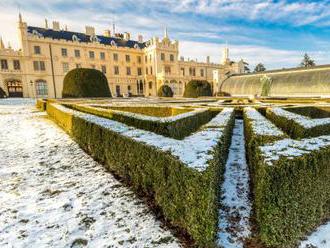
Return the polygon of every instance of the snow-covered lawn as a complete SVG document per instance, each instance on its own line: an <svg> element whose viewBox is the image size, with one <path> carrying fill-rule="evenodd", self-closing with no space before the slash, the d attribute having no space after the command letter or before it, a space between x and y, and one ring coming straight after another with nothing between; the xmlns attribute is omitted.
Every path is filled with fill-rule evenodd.
<svg viewBox="0 0 330 248"><path fill-rule="evenodd" d="M0 235L0 247L77 247L81 246L100 247L180 247L179 243L155 218L142 201L136 198L133 192L125 187L119 182L99 164L82 151L74 141L43 114L35 110L31 105L35 101L23 100L0 100Z"/></svg>
<svg viewBox="0 0 330 248"><path fill-rule="evenodd" d="M229 248L243 248L243 243L245 238L249 237L250 233L251 233L249 221L251 210L251 204L249 200L249 178L247 162L245 156L245 148L244 135L243 120L236 119L230 148L225 170L224 181L222 188L222 208L220 209L218 243L220 247Z"/></svg>

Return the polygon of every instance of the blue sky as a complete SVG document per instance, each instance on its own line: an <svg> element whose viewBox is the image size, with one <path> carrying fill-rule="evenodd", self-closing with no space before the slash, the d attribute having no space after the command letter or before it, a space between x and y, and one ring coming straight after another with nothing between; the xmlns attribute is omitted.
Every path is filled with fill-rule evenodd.
<svg viewBox="0 0 330 248"><path fill-rule="evenodd" d="M55 0L51 1L39 0L27 0L23 1L7 0L0 0L0 14L0 34L6 42L10 41L14 47L18 47L16 23L19 5L24 19L30 25L44 26L44 17L50 21L55 20L61 21L62 27L66 24L70 30L83 31L85 25L94 25L98 33L102 33L104 29L109 28L114 19L118 32L130 31L134 37L141 33L146 39L152 36L162 36L164 26L168 27L170 38L180 40L180 55L193 59L204 60L207 55L211 55L211 60L217 63L220 59L222 49L227 41L230 49L230 55L233 60L244 59L249 63L252 69L257 62L262 62L270 69L297 66L306 51L319 64L330 63L330 1L267 1L251 0L247 1L235 0L183 0L179 1L169 0L130 0L126 1L118 0L97 1L91 0Z"/></svg>

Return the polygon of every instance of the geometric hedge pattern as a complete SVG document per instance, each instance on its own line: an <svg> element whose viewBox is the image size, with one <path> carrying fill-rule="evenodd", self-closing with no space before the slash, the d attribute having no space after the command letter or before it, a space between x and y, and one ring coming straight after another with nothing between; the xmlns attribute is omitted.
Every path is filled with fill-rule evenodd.
<svg viewBox="0 0 330 248"><path fill-rule="evenodd" d="M330 119L327 110L310 106L297 109L274 106L274 107L234 105L219 102L169 103L164 102L144 104L111 103L98 101L54 101L42 102L38 101L38 105L46 110L51 118L67 131L85 151L128 184L138 193L153 202L153 207L174 230L178 230L190 243L200 247L216 247L217 243L219 218L219 210L222 206L221 197L226 163L234 125L238 119L243 119L245 147L251 188L251 200L253 208L250 225L255 227L252 232L243 242L264 247L293 247L307 234L330 217L330 156ZM239 230L226 230L234 235Z"/></svg>

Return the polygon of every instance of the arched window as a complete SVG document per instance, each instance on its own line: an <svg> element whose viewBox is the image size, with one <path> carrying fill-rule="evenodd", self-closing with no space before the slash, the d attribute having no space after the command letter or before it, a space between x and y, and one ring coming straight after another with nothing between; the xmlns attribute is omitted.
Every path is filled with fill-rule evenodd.
<svg viewBox="0 0 330 248"><path fill-rule="evenodd" d="M39 96L44 96L42 97L48 96L48 86L46 81L44 80L37 80L35 83L36 91L36 95Z"/></svg>

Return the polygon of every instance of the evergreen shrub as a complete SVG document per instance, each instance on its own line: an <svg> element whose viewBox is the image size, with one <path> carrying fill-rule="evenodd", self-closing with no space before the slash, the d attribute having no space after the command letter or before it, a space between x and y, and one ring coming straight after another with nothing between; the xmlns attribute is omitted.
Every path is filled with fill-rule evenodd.
<svg viewBox="0 0 330 248"><path fill-rule="evenodd" d="M210 83L205 80L192 80L186 85L185 90L183 96L189 98L195 98L203 96L212 96L212 91Z"/></svg>
<svg viewBox="0 0 330 248"><path fill-rule="evenodd" d="M67 73L64 79L63 85L62 98L74 98L95 97L111 97L111 95L107 79L102 72L95 69L81 68L76 68Z"/></svg>
<svg viewBox="0 0 330 248"><path fill-rule="evenodd" d="M160 86L157 92L157 95L160 97L173 97L173 93L174 94L170 86L166 85L161 85L163 86Z"/></svg>

